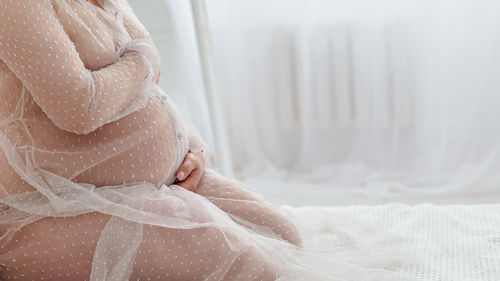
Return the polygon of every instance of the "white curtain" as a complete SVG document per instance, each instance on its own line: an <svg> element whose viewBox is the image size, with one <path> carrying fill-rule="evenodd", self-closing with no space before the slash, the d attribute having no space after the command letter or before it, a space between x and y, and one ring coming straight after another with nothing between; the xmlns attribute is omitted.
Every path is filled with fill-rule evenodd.
<svg viewBox="0 0 500 281"><path fill-rule="evenodd" d="M345 187L373 192L372 187L387 191L450 193L490 193L500 189L500 16L500 2L491 0L354 0L350 1L330 0L206 0L214 48L217 83L228 133L232 159L236 174L242 177L270 175L302 180L328 182L327 188Z"/></svg>

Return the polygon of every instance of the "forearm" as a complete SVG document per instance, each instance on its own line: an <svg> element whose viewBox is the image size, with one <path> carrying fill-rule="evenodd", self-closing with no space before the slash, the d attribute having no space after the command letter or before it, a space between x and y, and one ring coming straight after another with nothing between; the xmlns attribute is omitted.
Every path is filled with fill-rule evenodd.
<svg viewBox="0 0 500 281"><path fill-rule="evenodd" d="M134 107L138 108L147 101L147 97L142 90L139 104L135 98L146 80L154 83L155 68L159 68L159 57L150 37L133 39L127 47L127 51L114 63L96 71L92 71L86 68L77 51L74 44L66 33L49 3L32 0L5 1L6 6L3 11L11 9L14 13L0 17L0 55L0 57L16 75L31 94L34 100L54 123L62 129L79 134L86 134L113 120L128 107L130 102L134 101ZM16 24L14 29L12 24L15 20ZM38 9L32 9L35 4Z"/></svg>
<svg viewBox="0 0 500 281"><path fill-rule="evenodd" d="M91 94L82 96L82 103L89 105L85 108L82 108L80 112L77 112L82 119L75 123L76 127L72 128L73 132L84 134L91 132L112 120L115 115L124 110L137 94L143 84L148 82L148 75L152 75L151 70L144 56L134 51L129 51L122 56L118 62L100 70L92 72L92 82L91 89L86 90ZM69 127L68 123L65 127Z"/></svg>

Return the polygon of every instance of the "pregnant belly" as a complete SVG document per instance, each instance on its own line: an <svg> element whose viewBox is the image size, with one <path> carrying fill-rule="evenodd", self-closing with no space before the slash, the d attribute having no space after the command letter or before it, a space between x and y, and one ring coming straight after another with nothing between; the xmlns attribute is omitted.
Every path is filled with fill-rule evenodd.
<svg viewBox="0 0 500 281"><path fill-rule="evenodd" d="M71 175L74 181L90 183L97 186L114 185L133 182L144 181L160 184L164 183L169 184L174 181L177 168L177 144L176 133L170 115L160 99L153 97L144 109L133 113L117 121L104 126L86 140L82 139L80 143L86 146L83 150L87 158L83 167L79 168L78 174Z"/></svg>
<svg viewBox="0 0 500 281"><path fill-rule="evenodd" d="M126 183L147 181L156 184L169 184L173 182L177 168L177 146L176 133L169 113L159 98L152 97L146 107L119 120L108 124L86 135L78 135L59 129L46 117L36 116L27 122L31 136L35 143L34 151L37 164L42 168L77 182L88 183L98 186L111 185L117 185Z"/></svg>

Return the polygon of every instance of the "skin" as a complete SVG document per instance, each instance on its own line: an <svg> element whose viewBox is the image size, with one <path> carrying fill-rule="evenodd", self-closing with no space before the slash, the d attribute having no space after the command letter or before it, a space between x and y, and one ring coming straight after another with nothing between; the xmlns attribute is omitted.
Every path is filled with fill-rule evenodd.
<svg viewBox="0 0 500 281"><path fill-rule="evenodd" d="M191 191L195 191L195 189L198 185L202 176L203 176L205 165L205 159L202 150L201 152L195 153L189 152L186 156L183 163L179 169L177 173L177 178L179 181L178 185Z"/></svg>
<svg viewBox="0 0 500 281"><path fill-rule="evenodd" d="M102 8L101 5L96 1L98 0L86 0L89 2L96 6L97 6L101 8Z"/></svg>

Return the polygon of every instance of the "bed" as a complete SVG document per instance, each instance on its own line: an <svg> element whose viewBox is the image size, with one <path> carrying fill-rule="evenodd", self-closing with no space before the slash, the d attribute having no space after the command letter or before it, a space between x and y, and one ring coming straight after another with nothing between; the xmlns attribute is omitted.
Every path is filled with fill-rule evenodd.
<svg viewBox="0 0 500 281"><path fill-rule="evenodd" d="M373 229L382 229L390 234L408 256L399 263L394 270L415 280L450 281L487 281L500 280L500 204L454 205L440 205L424 204L412 206L403 204L385 204L387 205L370 206L362 205L338 207L293 207L282 205L283 209L295 217L304 237L305 247L314 251L331 251L340 255L368 247L379 242L371 236L376 235ZM373 267L384 267L388 265L371 262Z"/></svg>

